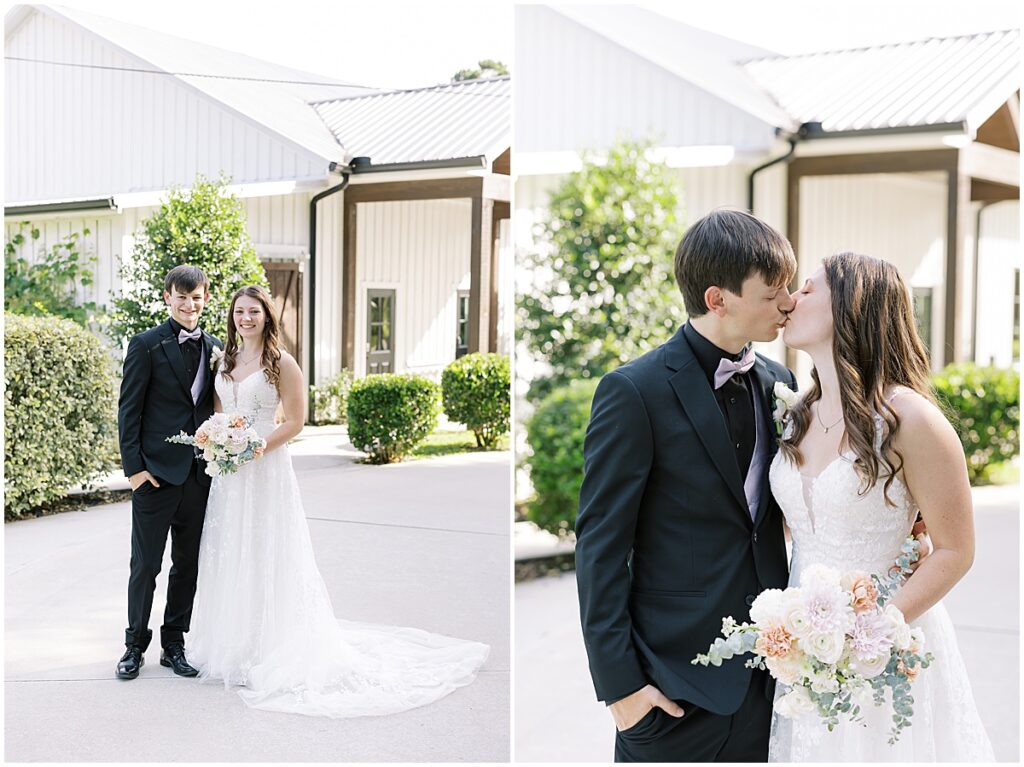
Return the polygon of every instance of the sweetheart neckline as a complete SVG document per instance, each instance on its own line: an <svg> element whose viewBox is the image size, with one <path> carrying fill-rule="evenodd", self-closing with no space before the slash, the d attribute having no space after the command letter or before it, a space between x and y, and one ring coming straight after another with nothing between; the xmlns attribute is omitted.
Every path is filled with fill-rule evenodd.
<svg viewBox="0 0 1024 767"><path fill-rule="evenodd" d="M228 378L224 373L219 374L224 377L226 381L235 385L239 386L247 380L255 376L259 373L265 373L267 368L261 367L256 371L249 374L239 381L237 381L232 378Z"/></svg>

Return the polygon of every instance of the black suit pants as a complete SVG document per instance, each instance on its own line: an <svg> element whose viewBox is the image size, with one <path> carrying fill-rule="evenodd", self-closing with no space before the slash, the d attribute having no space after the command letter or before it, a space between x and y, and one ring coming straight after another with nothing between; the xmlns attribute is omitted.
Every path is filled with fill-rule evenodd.
<svg viewBox="0 0 1024 767"><path fill-rule="evenodd" d="M615 762L767 762L772 710L772 702L766 694L768 672L755 670L743 702L734 714L726 716L714 714L684 701L677 701L685 712L682 718L674 717L656 707L634 726L616 735Z"/></svg>
<svg viewBox="0 0 1024 767"><path fill-rule="evenodd" d="M189 628L197 582L200 542L209 490L209 485L198 478L199 467L195 461L183 485L172 485L158 478L159 489L146 482L132 496L132 538L130 576L128 590L128 626L125 636L126 645L136 645L146 650L153 635L148 627L157 577L161 569L168 533L171 537L171 569L169 573L166 606L161 633L161 646L182 641Z"/></svg>

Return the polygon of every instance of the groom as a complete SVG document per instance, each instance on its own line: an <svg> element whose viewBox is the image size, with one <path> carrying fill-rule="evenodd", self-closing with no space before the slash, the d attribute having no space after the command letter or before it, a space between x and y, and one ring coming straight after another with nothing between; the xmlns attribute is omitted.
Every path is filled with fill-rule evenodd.
<svg viewBox="0 0 1024 767"><path fill-rule="evenodd" d="M675 256L675 273L690 319L666 344L604 376L596 390L584 447L585 470L576 525L576 567L583 632L597 697L607 703L617 726L615 760L624 762L767 761L774 686L767 672L746 668L741 660L710 668L690 664L720 633L723 616L749 620L749 608L759 591L787 586L787 561L781 512L769 491L768 469L776 449L772 391L778 381L796 390L795 378L787 368L752 352L750 341L773 342L793 306L787 287L798 267L789 241L770 226L746 212L718 209L696 222L681 240Z"/></svg>
<svg viewBox="0 0 1024 767"><path fill-rule="evenodd" d="M159 662L181 676L194 676L198 673L185 659L184 634L188 631L197 581L199 550L210 480L191 446L168 443L164 439L184 431L190 434L213 413L213 377L209 364L213 347L223 347L220 341L198 327L199 318L209 298L207 276L198 268L181 264L165 276L164 299L171 313L167 322L131 338L124 363L118 417L121 459L132 490L132 535L128 606L129 625L125 635L126 651L117 665L116 676L130 680L138 676L152 633L148 626L157 576L160 571L167 538L170 531L172 567L169 574L166 606L160 639L163 650Z"/></svg>

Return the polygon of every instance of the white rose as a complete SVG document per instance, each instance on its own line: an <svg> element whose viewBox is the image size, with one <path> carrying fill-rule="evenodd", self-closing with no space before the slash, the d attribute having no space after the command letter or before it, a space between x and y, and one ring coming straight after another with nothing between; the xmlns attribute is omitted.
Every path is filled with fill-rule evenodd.
<svg viewBox="0 0 1024 767"><path fill-rule="evenodd" d="M863 708L873 705L873 689L869 684L861 683L849 687L851 694L851 702L856 706Z"/></svg>
<svg viewBox="0 0 1024 767"><path fill-rule="evenodd" d="M791 718L797 717L803 714L811 713L816 711L816 706L811 699L807 690L803 687L795 687L789 692L779 698L775 702L775 712L784 717Z"/></svg>
<svg viewBox="0 0 1024 767"><path fill-rule="evenodd" d="M208 464L206 468L206 473L210 476L217 476L221 474L221 468L219 464L215 462Z"/></svg>
<svg viewBox="0 0 1024 767"><path fill-rule="evenodd" d="M779 589L769 589L760 593L751 605L750 613L751 621L762 627L781 622L781 616L784 599L783 591Z"/></svg>
<svg viewBox="0 0 1024 767"><path fill-rule="evenodd" d="M840 685L837 679L827 670L813 674L810 678L811 689L818 694L829 693L838 693Z"/></svg>
<svg viewBox="0 0 1024 767"><path fill-rule="evenodd" d="M923 652L925 641L925 635L923 629L916 627L911 630L911 637L910 650L915 654L919 655Z"/></svg>
<svg viewBox="0 0 1024 767"><path fill-rule="evenodd" d="M866 679L870 679L876 677L884 671L890 659L890 655L883 655L875 658L863 659L855 657L851 657L849 664L850 670Z"/></svg>
<svg viewBox="0 0 1024 767"><path fill-rule="evenodd" d="M780 381L775 383L773 392L775 397L785 403L787 409L791 408L799 402L799 395L788 387L785 383Z"/></svg>
<svg viewBox="0 0 1024 767"><path fill-rule="evenodd" d="M845 635L837 633L822 632L810 635L802 644L806 652L813 656L823 663L835 664L843 654Z"/></svg>
<svg viewBox="0 0 1024 767"><path fill-rule="evenodd" d="M209 462L213 461L215 456L212 447L207 447L203 453L203 457L205 461Z"/></svg>
<svg viewBox="0 0 1024 767"><path fill-rule="evenodd" d="M791 588L785 594L781 615L782 622L788 632L795 637L802 638L807 636L811 628L810 619L804 606L801 593L799 588Z"/></svg>
<svg viewBox="0 0 1024 767"><path fill-rule="evenodd" d="M791 655L786 657L769 657L765 659L766 666L774 678L784 685L792 686L801 680L800 666L799 662L794 660Z"/></svg>
<svg viewBox="0 0 1024 767"><path fill-rule="evenodd" d="M884 609L884 615L889 618L893 626L893 641L898 650L906 650L911 646L912 640L912 633L901 611L896 607L890 603Z"/></svg>

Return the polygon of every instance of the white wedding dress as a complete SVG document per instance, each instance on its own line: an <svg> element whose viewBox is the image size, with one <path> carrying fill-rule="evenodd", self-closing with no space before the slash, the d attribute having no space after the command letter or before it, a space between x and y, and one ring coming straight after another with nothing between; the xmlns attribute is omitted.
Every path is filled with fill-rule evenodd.
<svg viewBox="0 0 1024 767"><path fill-rule="evenodd" d="M844 720L830 733L816 714L807 714L793 720L774 714L769 749L769 761L861 762L960 761L994 761L992 747L979 717L951 620L941 601L910 625L925 631L925 650L934 654L935 661L912 682L913 717L894 745L888 745L893 715L889 696L882 706L861 707L864 724ZM798 585L803 569L815 563L827 565L843 573L856 570L872 573L886 573L896 560L917 516L918 507L899 477L888 490L895 507L885 505L882 480L858 497L862 482L854 467L854 455L850 450L833 461L815 478L805 476L779 451L769 471L772 491L782 510L792 534L793 554L790 570L790 586ZM876 450L880 449L884 421L876 415ZM776 699L788 689L778 684Z"/></svg>
<svg viewBox="0 0 1024 767"><path fill-rule="evenodd" d="M319 716L346 717L390 714L428 704L473 681L489 652L489 646L408 628L390 627L337 620L315 561L298 485L286 445L239 469L237 473L213 478L201 542L197 590L186 658L199 670L201 680L240 686L239 694L250 707L275 711ZM274 416L280 402L276 390L260 371L235 383L218 374L215 384L224 412L246 414L264 438L275 429Z"/></svg>

